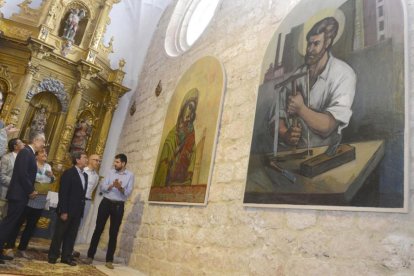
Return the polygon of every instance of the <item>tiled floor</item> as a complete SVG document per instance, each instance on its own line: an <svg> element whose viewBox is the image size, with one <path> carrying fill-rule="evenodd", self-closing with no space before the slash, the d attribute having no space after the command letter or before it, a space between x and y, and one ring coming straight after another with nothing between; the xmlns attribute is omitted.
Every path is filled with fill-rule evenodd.
<svg viewBox="0 0 414 276"><path fill-rule="evenodd" d="M93 264L95 265L97 269L98 269L109 276L143 276L147 275L137 270L135 270L124 265L116 264L114 264L115 269L109 269L105 267L104 263L94 262Z"/></svg>
<svg viewBox="0 0 414 276"><path fill-rule="evenodd" d="M137 270L131 268L125 265L125 260L115 257L114 264L114 269L110 269L105 266L105 256L106 252L98 248L93 264L97 269L109 276L144 276L147 275ZM45 240L41 239L35 239L31 242L31 246L34 248L32 252L44 252L42 253L36 253L38 257L42 257L40 261L42 265L46 265L55 266L49 264L44 260L47 258L46 254L50 241ZM75 246L75 249L81 253L81 259L86 259L86 253L88 248L88 244L84 244ZM27 259L22 258L18 258L22 265ZM0 274L1 275L10 275L14 273L12 271L11 274ZM28 263L33 261L27 260ZM57 264L56 266L62 265L61 264ZM85 264L81 265L85 267ZM18 273L17 269L15 273ZM56 275L60 275L57 272Z"/></svg>
<svg viewBox="0 0 414 276"><path fill-rule="evenodd" d="M144 276L147 275L137 270L131 268L125 265L125 260L115 257L114 269L110 269L105 266L105 256L106 252L98 248L93 264L96 268L109 276ZM81 253L81 259L82 257L86 258L86 253L89 245L85 244L75 246L75 249Z"/></svg>

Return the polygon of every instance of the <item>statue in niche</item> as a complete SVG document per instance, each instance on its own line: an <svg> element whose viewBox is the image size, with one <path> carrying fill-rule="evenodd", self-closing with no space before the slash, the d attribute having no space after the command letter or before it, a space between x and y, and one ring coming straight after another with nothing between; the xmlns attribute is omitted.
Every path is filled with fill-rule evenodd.
<svg viewBox="0 0 414 276"><path fill-rule="evenodd" d="M71 154L77 152L84 152L86 149L89 139L90 136L92 132L92 121L89 119L81 119L76 123L73 137L71 143L70 148L70 152Z"/></svg>
<svg viewBox="0 0 414 276"><path fill-rule="evenodd" d="M43 106L35 112L34 116L30 125L30 132L37 132L44 133L47 123L48 113L46 107Z"/></svg>
<svg viewBox="0 0 414 276"><path fill-rule="evenodd" d="M86 15L86 14L85 10L81 9L71 9L70 13L65 23L64 31L62 37L70 41L73 41L77 31L79 23Z"/></svg>
<svg viewBox="0 0 414 276"><path fill-rule="evenodd" d="M45 129L47 124L47 120L49 115L46 107L44 106L39 107L41 108L36 109L35 113L32 119L32 120L25 130L24 135L24 140L28 140L31 133L37 132L44 133L45 133Z"/></svg>

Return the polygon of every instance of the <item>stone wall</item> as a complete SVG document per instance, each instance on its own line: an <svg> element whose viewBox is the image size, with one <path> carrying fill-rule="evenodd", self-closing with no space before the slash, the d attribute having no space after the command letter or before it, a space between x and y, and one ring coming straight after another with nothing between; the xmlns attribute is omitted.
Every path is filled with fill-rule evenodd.
<svg viewBox="0 0 414 276"><path fill-rule="evenodd" d="M255 107L262 60L270 39L280 22L299 1L250 1L232 0L222 2L209 27L190 51L176 58L167 56L164 49L164 41L166 29L175 5L168 7L161 20L150 47L136 94L137 110L133 116L127 116L118 150L127 153L129 160L128 166L136 175L136 189L127 205L118 246L120 256L128 258L129 265L151 275L389 275L393 274L410 275L414 274L414 213L411 209L409 214L248 208L242 206ZM207 207L196 207L147 204L147 200L156 162L164 120L170 98L181 75L198 59L206 55L213 55L223 62L226 73L227 81L221 127L208 203ZM414 43L414 0L409 0L406 4L409 24L408 29L409 79L413 78L414 57L412 50ZM154 92L159 80L163 83L163 93L157 98ZM410 203L414 193L410 190ZM414 126L411 119L410 128Z"/></svg>

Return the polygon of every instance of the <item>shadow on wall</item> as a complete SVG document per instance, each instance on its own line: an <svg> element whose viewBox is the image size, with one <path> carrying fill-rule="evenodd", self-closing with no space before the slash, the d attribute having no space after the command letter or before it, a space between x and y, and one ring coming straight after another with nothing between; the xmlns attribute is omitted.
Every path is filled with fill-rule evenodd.
<svg viewBox="0 0 414 276"><path fill-rule="evenodd" d="M125 224L122 230L121 235L120 242L118 247L120 251L119 253L121 257L125 259L126 263L128 264L134 248L136 235L141 225L142 218L144 207L144 202L141 198L141 196L139 193L132 202L133 206L126 219L124 222Z"/></svg>

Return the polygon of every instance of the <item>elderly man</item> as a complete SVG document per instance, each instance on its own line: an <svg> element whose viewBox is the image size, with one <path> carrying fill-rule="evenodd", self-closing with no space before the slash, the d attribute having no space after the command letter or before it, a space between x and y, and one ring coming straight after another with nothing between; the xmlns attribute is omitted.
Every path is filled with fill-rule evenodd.
<svg viewBox="0 0 414 276"><path fill-rule="evenodd" d="M30 198L36 198L37 192L33 189L37 171L37 167L35 153L43 149L45 145L45 137L43 133L32 133L29 138L29 144L17 154L14 168L6 198L8 199L8 209L6 217L0 222L0 263L4 263L4 260L10 260L13 258L11 257L3 255L3 247L5 242L10 240L12 233L20 219Z"/></svg>
<svg viewBox="0 0 414 276"><path fill-rule="evenodd" d="M9 152L1 157L0 172L1 195L1 199L5 199L6 195L11 179L15 162L16 157L19 151L24 148L24 144L21 140L17 138L14 138L9 140L8 144L8 148Z"/></svg>

